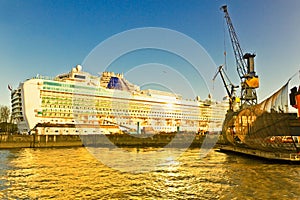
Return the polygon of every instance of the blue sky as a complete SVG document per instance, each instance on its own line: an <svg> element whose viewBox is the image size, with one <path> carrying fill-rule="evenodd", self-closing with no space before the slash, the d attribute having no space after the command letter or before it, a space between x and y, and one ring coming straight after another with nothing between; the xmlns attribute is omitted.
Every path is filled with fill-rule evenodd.
<svg viewBox="0 0 300 200"><path fill-rule="evenodd" d="M100 43L111 36L130 29L145 27L159 27L171 29L182 33L194 39L206 50L216 65L224 64L224 23L223 14L219 7L226 4L238 35L243 51L256 53L256 70L260 78L260 87L258 91L259 99L261 100L280 87L295 73L300 69L300 11L300 1L294 0L272 0L236 1L190 0L124 1L106 1L102 0L92 1L30 1L0 0L0 66L1 72L0 91L1 95L0 105L10 105L10 94L7 88L8 83L16 88L20 82L39 74L52 76L68 71L74 66L83 62L87 55ZM238 83L232 51L226 28L227 72L233 82ZM214 87L224 87L215 83ZM211 77L215 74L206 74ZM123 71L121 66L119 72Z"/></svg>

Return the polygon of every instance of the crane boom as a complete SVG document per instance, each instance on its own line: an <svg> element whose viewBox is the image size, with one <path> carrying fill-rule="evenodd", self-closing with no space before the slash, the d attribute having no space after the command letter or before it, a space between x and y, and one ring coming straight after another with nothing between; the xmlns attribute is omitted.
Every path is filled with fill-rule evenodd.
<svg viewBox="0 0 300 200"><path fill-rule="evenodd" d="M225 5L221 7L223 10L225 14L225 17L228 28L229 33L232 45L234 52L236 63L236 65L239 77L242 78L246 73L246 64L243 58L243 53L236 33L230 17L227 9L227 5Z"/></svg>
<svg viewBox="0 0 300 200"><path fill-rule="evenodd" d="M217 75L220 74L221 78L226 90L227 94L230 99L232 98L232 93L229 89L228 87L230 86L228 85L232 85L230 81L230 84L227 84L227 83L224 77L223 72L224 74L223 69L223 65L220 66L219 66L218 70L214 77L213 76L213 81L214 81Z"/></svg>
<svg viewBox="0 0 300 200"><path fill-rule="evenodd" d="M227 94L229 98L229 110L233 110L233 100L234 102L236 97L234 96L235 88L238 88L238 86L233 85L229 79L227 75L223 69L223 66L225 65L220 65L222 66L219 66L218 70L214 77L213 78L213 82L219 73L220 74L222 81L226 90ZM225 79L226 76L227 82ZM230 85L230 89L229 87ZM227 83L228 82L230 83Z"/></svg>

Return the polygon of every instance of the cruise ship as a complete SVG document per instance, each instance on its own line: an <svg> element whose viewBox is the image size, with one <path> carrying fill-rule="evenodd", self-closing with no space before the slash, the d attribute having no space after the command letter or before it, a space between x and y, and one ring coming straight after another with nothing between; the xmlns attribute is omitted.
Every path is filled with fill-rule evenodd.
<svg viewBox="0 0 300 200"><path fill-rule="evenodd" d="M214 131L221 131L226 112L228 109L228 101L217 102L211 99L201 100L199 96L192 100L186 100L180 95L169 92L152 89L141 90L139 86L133 84L124 78L123 74L119 74L112 72L104 72L100 75L96 76L84 71L80 65L76 65L70 72L59 75L53 78L45 77L39 75L20 83L18 87L11 92L12 114L12 119L18 126L19 133L24 134L57 135L111 134L112 133L135 133L139 134L152 133L195 132L202 133Z"/></svg>

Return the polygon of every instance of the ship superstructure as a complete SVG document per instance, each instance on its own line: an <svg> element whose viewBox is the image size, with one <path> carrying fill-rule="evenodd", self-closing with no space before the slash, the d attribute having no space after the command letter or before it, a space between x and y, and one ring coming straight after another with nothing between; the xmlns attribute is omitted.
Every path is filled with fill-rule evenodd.
<svg viewBox="0 0 300 200"><path fill-rule="evenodd" d="M180 95L168 92L150 89L144 90L126 80L122 74L116 74L112 72L103 72L101 76L94 76L82 70L82 68L79 64L68 73L59 75L54 78L50 78L39 76L27 80L21 83L17 89L13 90L11 96L13 121L18 124L19 133L52 134L103 134L129 132L140 133L155 133L166 132L166 133L179 131L188 132L220 131L228 106L228 102L217 102L210 99L202 100L199 97L194 100L184 100Z"/></svg>

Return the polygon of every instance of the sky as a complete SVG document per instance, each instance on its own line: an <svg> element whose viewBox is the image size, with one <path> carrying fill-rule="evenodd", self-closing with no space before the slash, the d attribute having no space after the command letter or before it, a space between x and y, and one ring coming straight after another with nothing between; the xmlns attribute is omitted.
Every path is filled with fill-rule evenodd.
<svg viewBox="0 0 300 200"><path fill-rule="evenodd" d="M210 73L205 74L210 90L218 89L216 100L226 95L222 83L218 81L212 84L209 80L214 76L215 68L225 63L224 48L227 52L226 63L226 71L232 82L239 84L238 78L231 46L227 31L227 26L224 26L224 15L220 8L223 4L227 4L230 15L244 53L249 52L256 54L255 69L260 78L260 87L257 91L260 101L279 88L293 75L300 70L300 11L300 0L266 0L240 1L218 0L147 0L133 1L102 0L46 1L30 0L26 1L10 0L0 0L0 67L1 71L0 88L0 105L10 106L10 92L7 88L8 84L14 88L18 87L19 83L38 74L52 76L68 71L77 64L83 64L87 57L98 45L117 34L134 29L149 27L154 27L172 30L183 34L200 44L214 64ZM137 63L132 64L133 59L143 59L138 64L150 68L149 62L161 63L165 66L171 65L163 69L167 76L166 70L172 65L185 62L169 58L174 62L164 62L162 56L169 57L163 53L151 52L157 60L149 59L151 51L141 53L145 56L127 54L127 59L120 58L116 62L118 67L111 67L118 72L128 71L128 66L136 67ZM185 78L193 77L194 73L190 70L179 71L179 73L185 73ZM184 88L182 89L177 93L184 93ZM299 74L295 82L299 81ZM193 88L200 87L194 84ZM202 93L200 98L205 98Z"/></svg>

